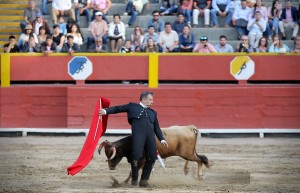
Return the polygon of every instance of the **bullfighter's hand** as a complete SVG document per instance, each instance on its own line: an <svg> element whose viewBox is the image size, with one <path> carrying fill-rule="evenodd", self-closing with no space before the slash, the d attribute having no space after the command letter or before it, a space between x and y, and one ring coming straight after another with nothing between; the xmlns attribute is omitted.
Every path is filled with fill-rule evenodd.
<svg viewBox="0 0 300 193"><path fill-rule="evenodd" d="M106 111L104 109L100 109L99 112L99 116L101 116L106 115Z"/></svg>
<svg viewBox="0 0 300 193"><path fill-rule="evenodd" d="M166 148L168 148L168 142L167 144L166 140L161 140L161 144Z"/></svg>

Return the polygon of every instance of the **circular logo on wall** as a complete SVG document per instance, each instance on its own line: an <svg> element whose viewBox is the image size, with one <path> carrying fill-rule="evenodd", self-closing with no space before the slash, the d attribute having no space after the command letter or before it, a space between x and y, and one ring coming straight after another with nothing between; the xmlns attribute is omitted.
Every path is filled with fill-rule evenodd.
<svg viewBox="0 0 300 193"><path fill-rule="evenodd" d="M68 66L68 72L71 77L76 80L84 80L91 75L93 71L93 67L92 63L87 57L83 56L75 56L69 61Z"/></svg>

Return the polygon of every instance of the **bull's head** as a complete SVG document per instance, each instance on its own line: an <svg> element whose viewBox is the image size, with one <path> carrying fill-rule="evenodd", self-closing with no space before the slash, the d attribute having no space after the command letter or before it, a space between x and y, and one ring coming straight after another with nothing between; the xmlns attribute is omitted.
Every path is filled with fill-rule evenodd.
<svg viewBox="0 0 300 193"><path fill-rule="evenodd" d="M98 149L98 153L101 154L101 151L104 146L106 156L107 158L108 166L110 170L114 170L116 169L116 165L121 161L122 157L119 155L117 155L117 148L110 142L106 140L100 144Z"/></svg>

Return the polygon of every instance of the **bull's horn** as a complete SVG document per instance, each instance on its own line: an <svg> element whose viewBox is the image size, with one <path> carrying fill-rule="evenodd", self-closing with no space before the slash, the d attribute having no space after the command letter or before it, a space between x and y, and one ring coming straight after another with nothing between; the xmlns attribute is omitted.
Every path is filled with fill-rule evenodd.
<svg viewBox="0 0 300 193"><path fill-rule="evenodd" d="M115 158L114 157L116 156L116 148L115 147L111 147L111 148L113 152L112 156L107 160L111 160Z"/></svg>
<svg viewBox="0 0 300 193"><path fill-rule="evenodd" d="M98 152L100 156L101 152L101 151L104 146L106 141L103 142L99 145Z"/></svg>

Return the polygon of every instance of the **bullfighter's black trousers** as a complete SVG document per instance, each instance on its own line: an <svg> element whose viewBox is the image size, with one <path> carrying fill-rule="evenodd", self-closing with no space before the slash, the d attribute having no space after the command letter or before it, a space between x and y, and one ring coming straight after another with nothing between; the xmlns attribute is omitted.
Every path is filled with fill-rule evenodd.
<svg viewBox="0 0 300 193"><path fill-rule="evenodd" d="M156 144L155 139L154 126L153 124L148 117L143 116L142 118L133 120L132 129L132 160L131 164L132 174L132 182L133 184L137 183L138 179L138 173L140 161L143 156L144 150L145 152L146 160L141 177L141 180L148 180L150 176L152 170L156 159Z"/></svg>

